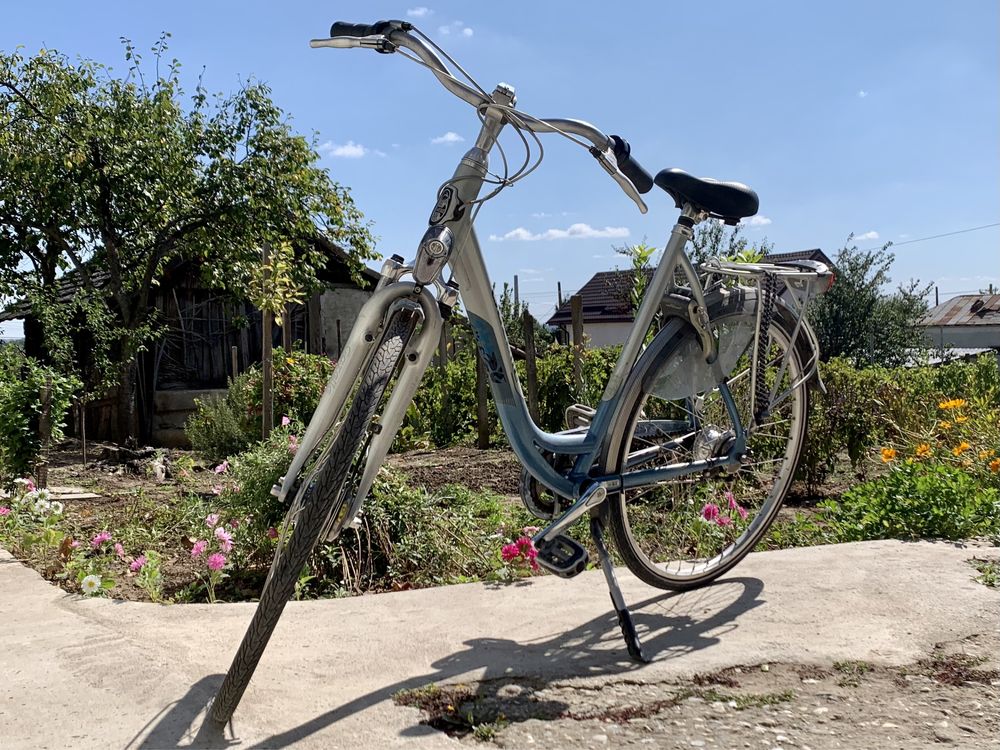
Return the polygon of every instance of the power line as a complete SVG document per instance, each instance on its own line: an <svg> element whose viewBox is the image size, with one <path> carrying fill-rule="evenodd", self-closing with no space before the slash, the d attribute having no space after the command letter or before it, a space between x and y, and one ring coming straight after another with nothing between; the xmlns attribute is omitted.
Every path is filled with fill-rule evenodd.
<svg viewBox="0 0 1000 750"><path fill-rule="evenodd" d="M963 229L953 231L935 235L898 242L891 242L891 246L894 247L929 240L936 239L980 230L1000 226L1000 221L994 223ZM882 246L867 248L865 251L881 249Z"/></svg>

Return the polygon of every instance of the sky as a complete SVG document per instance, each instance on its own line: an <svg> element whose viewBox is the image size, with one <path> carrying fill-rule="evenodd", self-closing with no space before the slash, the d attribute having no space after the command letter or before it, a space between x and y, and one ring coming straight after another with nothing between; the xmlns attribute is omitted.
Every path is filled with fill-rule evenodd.
<svg viewBox="0 0 1000 750"><path fill-rule="evenodd" d="M744 182L760 194L760 213L744 230L752 241L766 237L779 252L819 247L833 257L852 233L861 249L895 243L894 282L915 278L938 285L941 300L1000 282L1000 5L995 0L805 3L795 1L686 3L674 2L434 2L200 2L140 3L103 0L98 3L10 3L0 33L0 50L51 48L125 69L120 36L148 49L163 30L172 33L170 53L181 61L191 89L200 72L209 91L230 92L249 78L265 81L297 131L315 138L324 168L350 192L372 226L380 253L413 256L440 186L479 132L475 111L442 88L429 71L400 57L363 50L309 49L308 39L327 36L331 21L371 22L389 17L410 20L442 46L489 91L500 80L516 87L519 108L539 117L576 117L629 140L633 154L651 173L676 166L697 175ZM613 247L643 241L663 246L678 212L659 187L645 196L650 211L644 216L588 154L559 136L545 135L541 168L483 206L476 228L496 287L518 275L521 295L542 320L552 312L559 282L566 296L597 272L626 264ZM504 138L512 162L523 158L515 136ZM18 324L5 324L3 335L20 336Z"/></svg>

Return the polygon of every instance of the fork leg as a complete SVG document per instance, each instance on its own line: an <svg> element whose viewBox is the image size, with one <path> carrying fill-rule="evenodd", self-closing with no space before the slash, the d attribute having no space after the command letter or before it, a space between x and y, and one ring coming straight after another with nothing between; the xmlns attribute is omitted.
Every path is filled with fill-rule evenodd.
<svg viewBox="0 0 1000 750"><path fill-rule="evenodd" d="M609 589L611 598L627 648L629 655L635 660L642 663L649 663L650 659L644 654L631 614L624 600L604 538L604 524L599 515L593 515L590 520L590 530L599 555L600 561Z"/></svg>

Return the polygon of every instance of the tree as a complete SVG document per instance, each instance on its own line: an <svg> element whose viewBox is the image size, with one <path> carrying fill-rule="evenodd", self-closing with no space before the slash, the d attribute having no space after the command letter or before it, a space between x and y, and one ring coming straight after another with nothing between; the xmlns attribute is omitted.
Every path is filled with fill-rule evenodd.
<svg viewBox="0 0 1000 750"><path fill-rule="evenodd" d="M529 305L525 301L514 302L512 285L504 282L498 305L501 319L511 345L520 348L525 347L525 340L523 324L523 316ZM552 333L532 316L535 342L537 346L543 346L552 342L554 338Z"/></svg>
<svg viewBox="0 0 1000 750"><path fill-rule="evenodd" d="M880 366L899 366L911 358L914 351L927 348L919 322L928 309L924 298L930 289L913 280L891 292L884 291L891 281L889 273L894 257L888 250L889 244L878 250L860 250L853 245L840 251L835 264L836 279L831 289L814 303L809 316L818 336L821 354L824 359L842 357L851 361L855 367Z"/></svg>
<svg viewBox="0 0 1000 750"><path fill-rule="evenodd" d="M355 262L372 256L370 233L347 190L331 181L311 142L293 133L283 112L275 105L265 84L250 81L232 95L209 95L199 83L190 98L182 90L178 61L166 62L166 34L152 47L156 70L150 74L130 41L122 40L129 69L125 77L115 77L111 69L91 61L72 63L58 52L43 50L33 57L0 53L0 272L0 295L28 295L51 314L42 318L48 357L59 355L54 333L82 312L94 337L94 352L104 363L104 381L91 387L118 386L118 439L135 435L135 358L161 332L149 299L157 280L168 265L181 260L197 262L210 286L243 299L259 271L262 243L295 245L296 261L289 270L288 288L310 289L325 258L311 240L319 230L353 251ZM71 271L79 291L68 305L53 297L57 277Z"/></svg>
<svg viewBox="0 0 1000 750"><path fill-rule="evenodd" d="M693 237L689 244L689 254L695 265L714 257L720 257L731 260L755 261L773 251L773 245L764 236L757 242L751 242L742 234L743 224L737 224L731 227L718 220L710 219L699 224L695 229Z"/></svg>

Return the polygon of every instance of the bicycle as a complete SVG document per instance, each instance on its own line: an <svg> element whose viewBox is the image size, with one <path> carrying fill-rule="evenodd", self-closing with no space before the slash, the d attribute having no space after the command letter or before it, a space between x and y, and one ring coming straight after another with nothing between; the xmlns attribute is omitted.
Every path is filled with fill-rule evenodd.
<svg viewBox="0 0 1000 750"><path fill-rule="evenodd" d="M647 661L615 574L605 536L608 526L619 554L633 574L654 587L680 590L703 586L732 568L756 545L774 519L790 485L805 435L808 386L818 386L818 344L805 318L806 307L833 279L828 267L818 263L786 265L736 263L715 259L696 268L683 250L698 223L711 218L733 224L758 212L758 196L746 185L696 178L680 170L662 170L654 179L631 155L629 143L578 119L540 119L517 109L514 88L502 83L488 94L454 59L409 22L395 20L366 25L333 23L329 38L312 40L311 47L366 48L385 54L397 53L430 69L445 88L474 107L482 124L475 143L440 189L413 262L394 256L383 263L380 282L362 310L286 475L271 491L283 502L291 501L255 614L211 709L214 720L225 723L237 706L310 553L321 539L332 539L354 523L438 342L443 319L461 296L510 446L522 464L521 493L528 510L548 524L533 536L539 565L567 578L584 571L590 559L585 547L564 532L585 514L630 657ZM482 204L538 168L544 154L539 133L556 133L587 149L644 214L648 210L641 196L659 185L681 211L635 315L635 321L597 407L577 404L567 409L567 429L556 434L544 431L531 420L473 226ZM521 137L526 153L522 166L511 174L498 137L509 126ZM502 157L503 176L489 172L489 154L496 147ZM445 60L466 80L455 77Z"/></svg>

